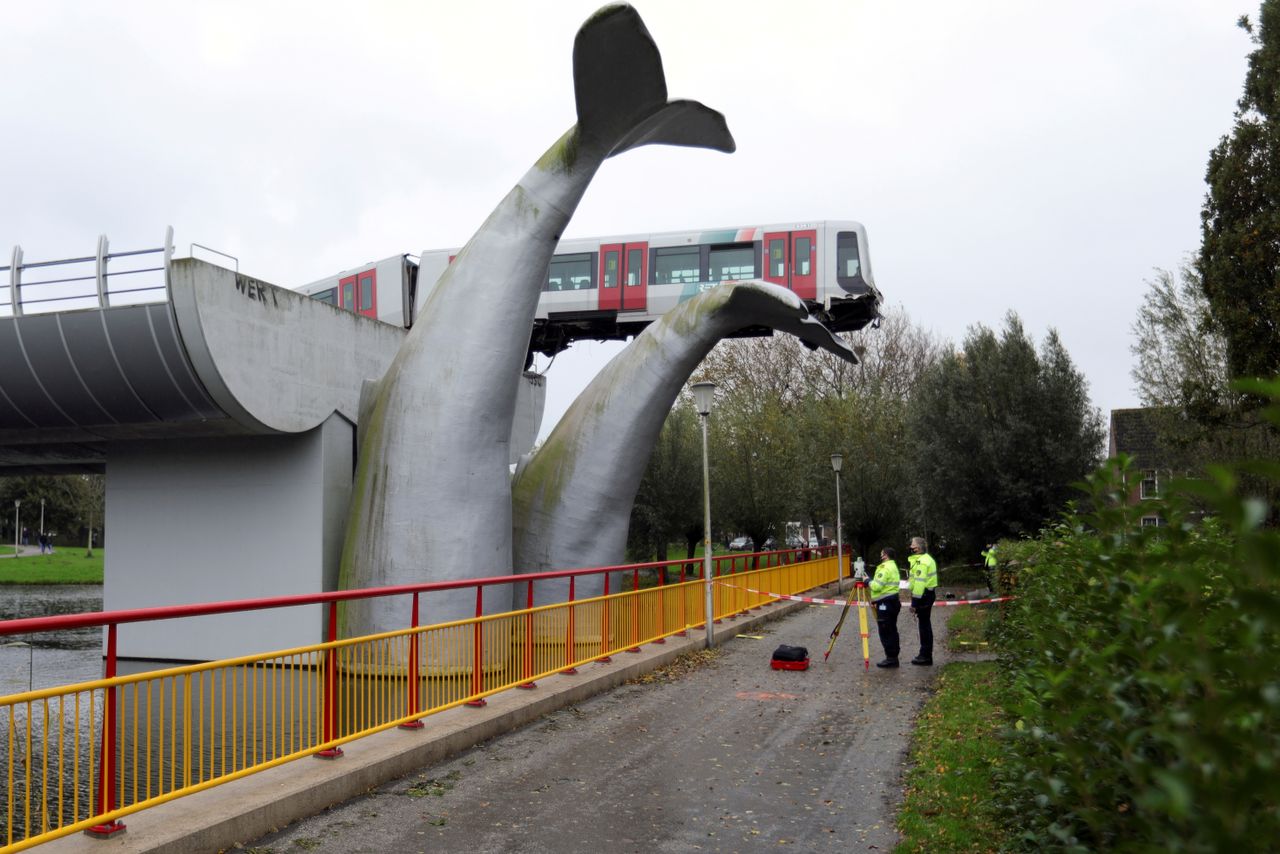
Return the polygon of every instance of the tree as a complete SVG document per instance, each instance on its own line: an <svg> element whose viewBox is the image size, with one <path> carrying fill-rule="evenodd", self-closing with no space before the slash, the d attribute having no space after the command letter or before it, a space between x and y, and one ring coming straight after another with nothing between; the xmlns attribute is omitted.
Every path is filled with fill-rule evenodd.
<svg viewBox="0 0 1280 854"><path fill-rule="evenodd" d="M1089 403L1084 377L1074 366L1055 332L1051 330L1038 353L1015 313L1008 314L1001 336L980 325L970 330L961 353L947 353L923 379L912 398L908 423L911 431L925 517L934 529L949 532L968 551L1000 537L1035 531L1063 507L1073 493L1072 484L1093 469L1100 460L1104 431L1101 413Z"/></svg>
<svg viewBox="0 0 1280 854"><path fill-rule="evenodd" d="M1206 175L1209 188L1202 211L1202 243L1198 264L1203 288L1226 343L1231 376L1270 377L1280 372L1280 0L1263 0L1257 31L1245 15L1238 23L1251 37L1257 48L1250 54L1243 95L1237 103L1234 128L1211 153Z"/></svg>
<svg viewBox="0 0 1280 854"><path fill-rule="evenodd" d="M667 417L637 492L628 535L628 551L636 561L667 560L668 544L680 538L686 542L686 557L692 558L696 544L701 540L703 523L702 512L701 445L699 417L688 399L680 398Z"/></svg>
<svg viewBox="0 0 1280 854"><path fill-rule="evenodd" d="M1197 271L1191 264L1185 264L1178 277L1166 270L1157 270L1155 281L1150 281L1136 320L1131 328L1134 338L1130 348L1137 362L1130 372L1143 406L1172 408L1202 420L1228 406L1233 397L1229 389L1226 341L1216 326Z"/></svg>

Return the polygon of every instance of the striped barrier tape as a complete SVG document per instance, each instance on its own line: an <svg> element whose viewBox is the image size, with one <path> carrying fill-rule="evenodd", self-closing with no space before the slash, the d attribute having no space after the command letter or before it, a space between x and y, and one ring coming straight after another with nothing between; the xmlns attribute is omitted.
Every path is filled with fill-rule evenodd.
<svg viewBox="0 0 1280 854"><path fill-rule="evenodd" d="M845 599L829 599L776 593L749 588L740 588L736 585L725 582L719 581L722 586L768 596L778 599L803 602L812 604L844 606ZM934 607L950 607L964 605L971 605L995 603L1015 600L1017 597L1010 596L979 599L970 599L943 601L934 601Z"/></svg>

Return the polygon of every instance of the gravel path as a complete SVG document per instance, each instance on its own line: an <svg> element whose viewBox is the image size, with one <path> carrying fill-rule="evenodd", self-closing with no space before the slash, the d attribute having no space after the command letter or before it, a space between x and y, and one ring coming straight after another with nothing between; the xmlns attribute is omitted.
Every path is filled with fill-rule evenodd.
<svg viewBox="0 0 1280 854"><path fill-rule="evenodd" d="M903 668L879 671L873 663L881 657L874 624L870 625L872 668L864 671L855 612L851 612L829 662L821 660L838 608L811 606L746 635L725 642L717 654L695 653L660 671L502 736L245 846L258 854L292 852L556 852L605 850L611 852L730 852L787 846L806 851L891 850L898 837L893 825L914 718L930 691L937 668L948 660L945 646L947 609L934 610L935 667L915 667L907 663L918 649L914 619L905 606L898 624L903 638ZM768 661L778 643L808 646L813 666L805 672L773 671Z"/></svg>

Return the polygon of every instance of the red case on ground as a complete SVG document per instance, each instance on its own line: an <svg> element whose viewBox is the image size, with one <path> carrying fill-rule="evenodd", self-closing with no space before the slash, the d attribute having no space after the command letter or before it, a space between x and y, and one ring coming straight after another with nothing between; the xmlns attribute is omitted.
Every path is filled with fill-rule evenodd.
<svg viewBox="0 0 1280 854"><path fill-rule="evenodd" d="M771 668L777 670L807 670L809 667L809 659L806 658L800 661L782 661L774 659L771 660Z"/></svg>

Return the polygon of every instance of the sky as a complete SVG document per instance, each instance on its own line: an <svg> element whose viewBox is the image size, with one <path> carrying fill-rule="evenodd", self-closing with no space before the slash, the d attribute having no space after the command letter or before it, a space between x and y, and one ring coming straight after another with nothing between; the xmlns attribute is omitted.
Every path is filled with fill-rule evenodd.
<svg viewBox="0 0 1280 854"><path fill-rule="evenodd" d="M886 0L637 0L635 4L662 52L670 97L697 99L724 114L738 144L733 154L652 145L605 162L566 231L566 237L741 226L797 220L854 219L867 226L872 270L887 305L903 309L918 325L958 344L975 323L995 328L1014 310L1037 342L1055 328L1102 411L1139 405L1131 378L1130 327L1153 271L1176 268L1197 250L1207 154L1231 126L1252 45L1235 20L1257 13L1257 0L1079 0L1070 4L998 0L890 2ZM5 41L0 67L0 248L21 244L27 262L93 254L98 233L108 234L113 251L159 246L170 224L181 256L196 242L236 256L243 273L290 288L381 257L462 245L527 168L575 121L571 59L573 36L597 2L454 2L1 2ZM550 366L543 436L619 345L583 342Z"/></svg>

